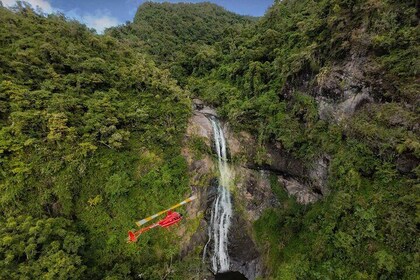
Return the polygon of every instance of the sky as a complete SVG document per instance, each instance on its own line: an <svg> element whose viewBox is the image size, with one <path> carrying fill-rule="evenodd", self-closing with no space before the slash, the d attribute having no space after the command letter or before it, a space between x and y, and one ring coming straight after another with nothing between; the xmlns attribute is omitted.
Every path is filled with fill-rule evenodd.
<svg viewBox="0 0 420 280"><path fill-rule="evenodd" d="M59 12L63 13L68 17L79 21L94 29L99 33L103 32L105 28L125 23L127 21L132 21L138 6L147 0L24 0L35 8L39 8L45 13L50 13ZM223 7L230 11L243 15L262 16L268 7L272 5L273 0L207 0ZM17 0L0 0L4 6L9 7L15 4ZM168 0L166 2L193 2L191 3L206 2L199 0ZM163 2L165 1L153 1L156 2Z"/></svg>

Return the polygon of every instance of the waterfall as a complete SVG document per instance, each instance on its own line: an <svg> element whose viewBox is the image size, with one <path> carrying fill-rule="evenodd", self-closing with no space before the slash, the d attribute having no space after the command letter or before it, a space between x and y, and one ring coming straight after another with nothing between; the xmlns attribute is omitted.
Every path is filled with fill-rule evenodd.
<svg viewBox="0 0 420 280"><path fill-rule="evenodd" d="M213 116L209 118L213 128L214 140L218 158L219 178L219 182L217 190L217 195L212 206L209 230L209 239L204 249L203 259L205 257L207 246L213 240L213 253L211 260L212 269L214 273L229 271L230 261L228 251L228 233L231 221L232 211L231 197L230 195L229 188L231 184L231 175L227 161L226 142L223 131L218 120Z"/></svg>

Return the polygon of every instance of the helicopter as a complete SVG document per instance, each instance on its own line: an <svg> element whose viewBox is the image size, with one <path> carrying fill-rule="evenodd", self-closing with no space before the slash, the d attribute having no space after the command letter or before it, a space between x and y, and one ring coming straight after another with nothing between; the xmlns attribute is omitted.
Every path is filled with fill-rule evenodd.
<svg viewBox="0 0 420 280"><path fill-rule="evenodd" d="M149 226L141 228L137 231L133 230L128 231L128 235L127 242L132 243L136 242L139 236L144 233L156 227L167 228L181 221L182 217L183 216L179 213L172 210L179 207L196 199L195 194L185 200L165 210L159 212L153 215L143 219L136 222L137 226L140 227L150 221L156 218L161 215L166 213L165 218Z"/></svg>

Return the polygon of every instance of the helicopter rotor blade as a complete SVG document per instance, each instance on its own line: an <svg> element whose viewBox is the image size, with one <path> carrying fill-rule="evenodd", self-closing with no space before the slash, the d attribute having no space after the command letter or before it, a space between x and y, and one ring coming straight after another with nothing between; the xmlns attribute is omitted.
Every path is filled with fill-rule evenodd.
<svg viewBox="0 0 420 280"><path fill-rule="evenodd" d="M165 210L159 212L153 215L143 219L136 222L137 226L139 227L143 225L161 215L169 211L179 207L185 204L190 202L195 199L196 199L196 196L194 195L185 200Z"/></svg>

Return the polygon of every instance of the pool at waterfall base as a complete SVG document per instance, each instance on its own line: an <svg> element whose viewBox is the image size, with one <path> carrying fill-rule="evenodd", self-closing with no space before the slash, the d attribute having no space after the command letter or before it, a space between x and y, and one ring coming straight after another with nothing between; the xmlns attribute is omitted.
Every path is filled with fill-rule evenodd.
<svg viewBox="0 0 420 280"><path fill-rule="evenodd" d="M220 273L216 274L215 277L216 280L248 280L244 275L239 272L235 271L227 271L229 272Z"/></svg>

